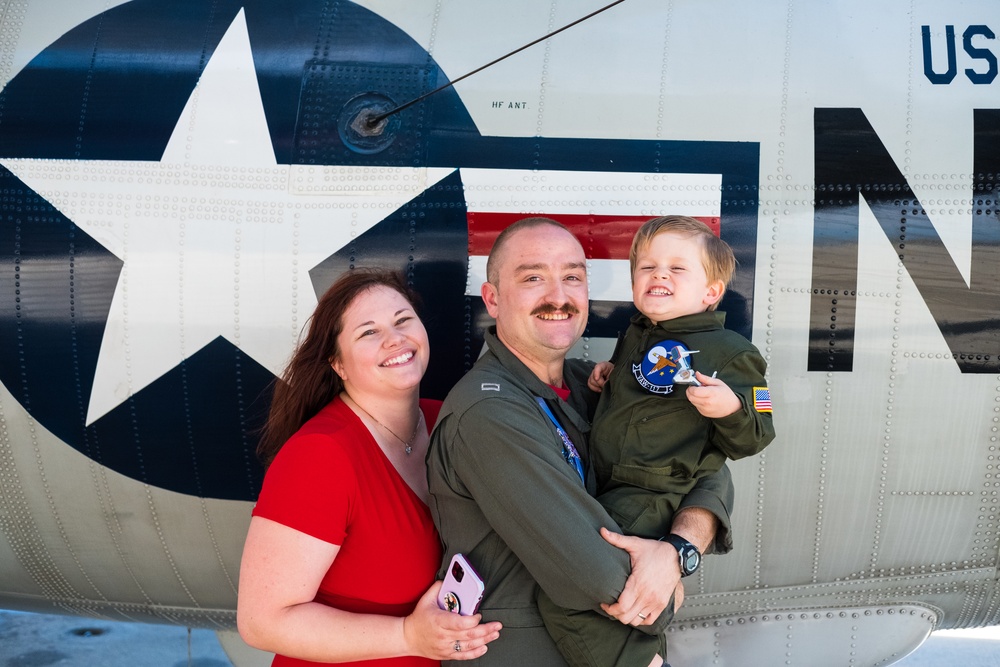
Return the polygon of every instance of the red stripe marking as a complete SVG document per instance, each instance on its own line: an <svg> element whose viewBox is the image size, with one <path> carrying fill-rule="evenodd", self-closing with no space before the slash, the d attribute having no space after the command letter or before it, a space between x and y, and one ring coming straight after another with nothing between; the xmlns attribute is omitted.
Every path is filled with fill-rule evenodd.
<svg viewBox="0 0 1000 667"><path fill-rule="evenodd" d="M538 214L483 212L468 211L467 218L469 237L469 256L485 256L489 254L496 239L501 231L518 220L535 215L541 215L555 220L566 226L580 242L584 249L586 257L590 259L627 259L635 231L651 216L580 215L576 214ZM720 233L720 216L694 216L709 226L718 237Z"/></svg>

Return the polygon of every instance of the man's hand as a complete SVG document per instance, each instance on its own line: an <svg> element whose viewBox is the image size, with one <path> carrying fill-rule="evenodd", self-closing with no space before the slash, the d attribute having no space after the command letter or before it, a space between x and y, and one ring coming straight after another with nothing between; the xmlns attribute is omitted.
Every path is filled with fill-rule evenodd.
<svg viewBox="0 0 1000 667"><path fill-rule="evenodd" d="M695 376L702 386L689 386L686 390L686 395L691 404L698 410L700 414L708 418L720 418L728 416L740 410L742 406L740 400L729 386L720 379L697 372Z"/></svg>
<svg viewBox="0 0 1000 667"><path fill-rule="evenodd" d="M683 586L680 581L680 563L678 553L670 543L613 533L602 527L601 536L611 544L628 552L630 557L632 571L619 598L613 605L601 604L604 612L625 624L636 625L651 625L668 605L673 595L675 612L680 606L684 598Z"/></svg>

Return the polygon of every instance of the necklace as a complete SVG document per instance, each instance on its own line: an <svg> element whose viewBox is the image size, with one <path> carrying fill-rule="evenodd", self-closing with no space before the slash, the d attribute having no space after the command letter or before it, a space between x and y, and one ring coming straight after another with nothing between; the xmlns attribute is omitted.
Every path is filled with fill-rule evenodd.
<svg viewBox="0 0 1000 667"><path fill-rule="evenodd" d="M413 431L409 439L405 440L398 435L391 429L381 422L352 398L351 401L356 406L377 424L387 431L404 445L404 453L409 456L412 452L412 445L415 439L423 419L423 413L418 409L418 417Z"/></svg>

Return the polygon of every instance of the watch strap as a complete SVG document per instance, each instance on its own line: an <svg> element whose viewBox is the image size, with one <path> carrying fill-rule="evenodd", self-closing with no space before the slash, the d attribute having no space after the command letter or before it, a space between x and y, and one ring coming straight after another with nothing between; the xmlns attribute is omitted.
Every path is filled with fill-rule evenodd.
<svg viewBox="0 0 1000 667"><path fill-rule="evenodd" d="M676 534L670 534L660 539L671 544L678 552L680 563L681 576L684 577L691 575L697 570L701 560L701 552L691 542ZM687 562L693 553L697 555L694 568L687 568Z"/></svg>

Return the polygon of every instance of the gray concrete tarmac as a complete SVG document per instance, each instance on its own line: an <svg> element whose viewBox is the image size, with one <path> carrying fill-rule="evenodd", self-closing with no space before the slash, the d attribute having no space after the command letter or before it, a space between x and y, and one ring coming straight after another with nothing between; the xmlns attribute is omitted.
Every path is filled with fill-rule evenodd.
<svg viewBox="0 0 1000 667"><path fill-rule="evenodd" d="M232 667L232 663L223 650L214 632L202 629L190 629L174 626L105 621L67 616L0 611L0 667Z"/></svg>
<svg viewBox="0 0 1000 667"><path fill-rule="evenodd" d="M215 634L208 630L159 625L104 621L57 615L44 615L0 610L0 667L234 667ZM896 663L896 667L1000 667L1000 625L989 628L934 633L916 652Z"/></svg>

